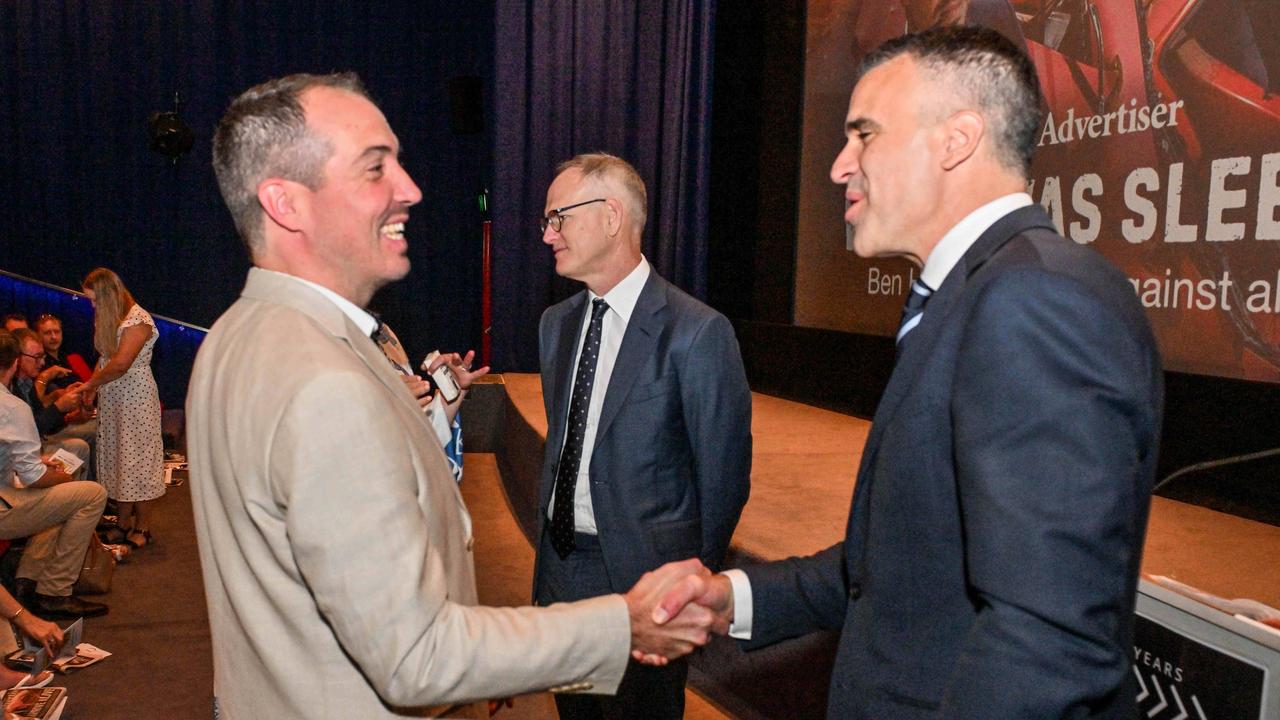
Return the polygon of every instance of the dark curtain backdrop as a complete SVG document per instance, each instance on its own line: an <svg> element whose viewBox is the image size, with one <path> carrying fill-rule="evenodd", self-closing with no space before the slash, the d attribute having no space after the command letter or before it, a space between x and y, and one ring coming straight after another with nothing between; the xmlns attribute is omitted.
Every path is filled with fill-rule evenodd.
<svg viewBox="0 0 1280 720"><path fill-rule="evenodd" d="M580 152L606 151L634 163L647 186L650 204L643 251L658 272L695 296L705 297L707 249L706 240L714 2L708 0L531 0L527 2L499 2L496 14L495 134L493 200L494 365L500 370L537 370L537 327L542 310L582 287L555 277L553 258L541 241L537 223L556 164Z"/></svg>
<svg viewBox="0 0 1280 720"><path fill-rule="evenodd" d="M435 348L479 347L480 220L474 197L487 184L491 158L491 122L481 134L454 135L450 122L450 79L473 75L492 87L494 1L434 2L240 0L187 0L183 2L4 0L0 9L0 268L74 289L89 269L102 264L118 271L144 308L206 327L237 297L249 264L215 186L210 161L211 130L233 96L258 81L292 72L358 71L404 146L405 164L425 193L407 225L413 269L407 279L382 291L373 301L416 356ZM172 109L175 90L182 100L181 116L197 136L193 152L175 164L147 149L146 121L150 113Z"/></svg>

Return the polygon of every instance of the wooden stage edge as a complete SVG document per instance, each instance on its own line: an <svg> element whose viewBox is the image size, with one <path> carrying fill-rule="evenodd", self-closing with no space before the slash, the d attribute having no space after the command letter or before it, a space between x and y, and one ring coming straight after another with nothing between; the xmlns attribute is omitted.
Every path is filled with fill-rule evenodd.
<svg viewBox="0 0 1280 720"><path fill-rule="evenodd" d="M843 534L853 488L855 472L871 422L758 393L753 393L753 463L751 496L732 542L735 554L767 560L812 553L837 541ZM1280 608L1280 528L1193 505L1158 497L1153 500L1142 567L1144 574L1167 576L1225 598L1250 598ZM506 387L506 428L493 433L498 444L511 435L513 421L518 421L545 439L546 427L539 376L532 374L507 373L495 380ZM528 501L536 497L536 478L541 465L526 458L517 464L527 470L519 488L512 486L514 478L504 478L512 504L529 534ZM788 523L778 522L779 517L804 518ZM527 487L530 476L535 486Z"/></svg>

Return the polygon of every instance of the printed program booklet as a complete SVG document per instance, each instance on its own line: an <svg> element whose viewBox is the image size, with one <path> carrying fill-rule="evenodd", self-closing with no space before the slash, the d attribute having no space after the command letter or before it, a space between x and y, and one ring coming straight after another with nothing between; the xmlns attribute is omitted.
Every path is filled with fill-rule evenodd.
<svg viewBox="0 0 1280 720"><path fill-rule="evenodd" d="M7 660L12 664L28 668L32 675L37 675L48 665L58 672L65 673L91 665L111 655L111 653L88 643L81 642L83 631L83 618L64 629L64 644L58 656L50 661L42 646L23 636L23 647L7 656Z"/></svg>
<svg viewBox="0 0 1280 720"><path fill-rule="evenodd" d="M84 464L81 459L64 448L60 448L50 456L50 460L57 464L63 472L69 475L73 474Z"/></svg>
<svg viewBox="0 0 1280 720"><path fill-rule="evenodd" d="M5 691L3 696L4 720L58 720L61 716L67 700L66 688L61 687L46 687L42 688L16 688Z"/></svg>

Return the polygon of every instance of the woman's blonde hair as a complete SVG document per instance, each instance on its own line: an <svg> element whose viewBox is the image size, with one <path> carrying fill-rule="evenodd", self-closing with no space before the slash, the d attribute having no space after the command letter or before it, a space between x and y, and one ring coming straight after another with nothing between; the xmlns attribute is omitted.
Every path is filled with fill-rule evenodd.
<svg viewBox="0 0 1280 720"><path fill-rule="evenodd" d="M95 308L94 319L94 345L99 354L106 359L116 352L118 340L117 331L120 324L135 304L134 299L115 272L105 268L96 268L87 275L82 283L82 289L93 291Z"/></svg>

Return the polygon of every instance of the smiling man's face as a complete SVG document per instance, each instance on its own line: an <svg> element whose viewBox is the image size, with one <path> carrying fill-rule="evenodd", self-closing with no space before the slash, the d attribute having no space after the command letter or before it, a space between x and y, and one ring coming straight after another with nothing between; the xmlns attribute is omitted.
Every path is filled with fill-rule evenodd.
<svg viewBox="0 0 1280 720"><path fill-rule="evenodd" d="M315 190L307 190L309 213L307 232L313 254L338 276L342 288L334 288L358 304L364 304L378 288L407 274L410 267L404 230L411 206L421 201L422 193L398 161L399 143L382 113L368 99L348 91L322 86L307 90L302 99L309 131L329 142L332 152L324 166L322 184Z"/></svg>

